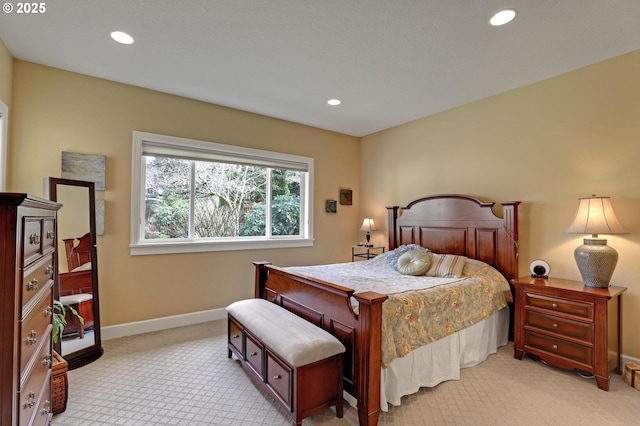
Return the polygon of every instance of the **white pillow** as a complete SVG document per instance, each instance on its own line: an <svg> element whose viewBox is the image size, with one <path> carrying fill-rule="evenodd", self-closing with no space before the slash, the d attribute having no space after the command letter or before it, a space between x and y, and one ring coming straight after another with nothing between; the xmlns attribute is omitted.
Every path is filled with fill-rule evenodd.
<svg viewBox="0 0 640 426"><path fill-rule="evenodd" d="M410 250L399 257L397 263L397 270L404 275L424 275L429 270L431 263L431 257L430 253L423 250Z"/></svg>
<svg viewBox="0 0 640 426"><path fill-rule="evenodd" d="M431 265L429 269L426 273L427 276L454 278L452 277L458 278L462 276L462 272L466 261L466 257L457 255L432 253Z"/></svg>

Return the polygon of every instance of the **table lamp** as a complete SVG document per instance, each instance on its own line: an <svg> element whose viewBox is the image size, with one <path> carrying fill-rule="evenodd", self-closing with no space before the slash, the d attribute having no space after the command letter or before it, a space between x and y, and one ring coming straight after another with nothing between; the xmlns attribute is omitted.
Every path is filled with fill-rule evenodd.
<svg viewBox="0 0 640 426"><path fill-rule="evenodd" d="M598 234L624 234L628 232L616 217L609 197L598 197L594 195L587 198L580 198L578 207L573 221L564 233L592 234L592 238L584 238L583 244L575 249L574 254L577 265L585 285L591 287L608 287L618 259L618 252L607 244L607 239L598 239Z"/></svg>
<svg viewBox="0 0 640 426"><path fill-rule="evenodd" d="M373 231L377 231L377 228L375 224L373 219L369 218L365 218L360 229L362 231L367 231L366 238L367 243L364 245L367 247L371 247L374 245L370 243L370 232Z"/></svg>

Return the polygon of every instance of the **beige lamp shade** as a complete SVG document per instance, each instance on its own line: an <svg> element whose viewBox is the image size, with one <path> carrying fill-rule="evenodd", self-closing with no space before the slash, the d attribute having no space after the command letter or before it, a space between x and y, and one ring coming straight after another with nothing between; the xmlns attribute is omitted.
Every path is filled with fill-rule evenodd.
<svg viewBox="0 0 640 426"><path fill-rule="evenodd" d="M361 226L360 230L369 232L372 231L376 231L378 230L375 224L373 219L369 218L365 218Z"/></svg>
<svg viewBox="0 0 640 426"><path fill-rule="evenodd" d="M565 231L567 233L592 234L592 238L585 238L582 245L575 249L574 256L585 285L591 287L608 287L618 259L618 254L616 250L607 245L607 239L598 239L598 234L623 234L628 232L618 220L615 214L609 197L601 197L593 196L588 198L580 198L578 207L573 221Z"/></svg>
<svg viewBox="0 0 640 426"><path fill-rule="evenodd" d="M579 199L579 205L574 218L571 224L565 231L565 233L592 234L595 238L599 234L624 234L628 232L623 225L619 222L615 214L609 197L603 197L591 196L593 197Z"/></svg>

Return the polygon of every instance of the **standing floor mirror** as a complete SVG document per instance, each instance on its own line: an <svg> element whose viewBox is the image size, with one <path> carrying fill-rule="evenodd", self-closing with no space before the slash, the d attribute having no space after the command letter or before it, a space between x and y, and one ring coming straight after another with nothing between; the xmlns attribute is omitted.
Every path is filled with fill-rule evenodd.
<svg viewBox="0 0 640 426"><path fill-rule="evenodd" d="M104 351L101 344L98 281L95 186L93 182L49 177L45 185L45 197L62 204L62 208L58 211L57 228L56 234L58 238L58 258L56 272L58 276L58 285L54 292L54 298L67 306L74 308L83 319L81 321L67 309L65 315L66 323L62 337L53 347L68 363L69 369L78 368L99 358Z"/></svg>

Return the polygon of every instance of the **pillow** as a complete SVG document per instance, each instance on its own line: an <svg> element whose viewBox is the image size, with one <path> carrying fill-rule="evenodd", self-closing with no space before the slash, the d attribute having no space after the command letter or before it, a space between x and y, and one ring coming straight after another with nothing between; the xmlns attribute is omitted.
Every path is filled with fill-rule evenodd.
<svg viewBox="0 0 640 426"><path fill-rule="evenodd" d="M462 276L462 272L466 261L466 257L457 255L432 253L431 264L430 268L426 273L427 276L453 278L458 278Z"/></svg>
<svg viewBox="0 0 640 426"><path fill-rule="evenodd" d="M385 259L391 267L397 270L397 263L400 256L407 252L411 250L419 250L429 252L429 250L424 248L419 245L415 244L410 244L408 245L403 245L391 251L386 255Z"/></svg>
<svg viewBox="0 0 640 426"><path fill-rule="evenodd" d="M398 258L397 265L397 271L405 275L424 275L429 270L431 263L431 256L428 251L420 250L411 250L406 252Z"/></svg>

